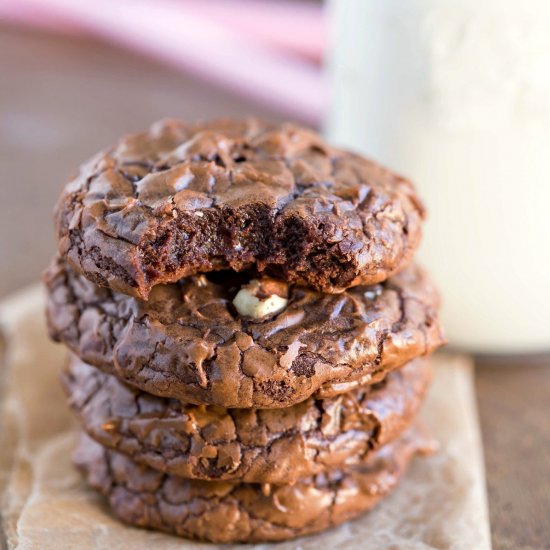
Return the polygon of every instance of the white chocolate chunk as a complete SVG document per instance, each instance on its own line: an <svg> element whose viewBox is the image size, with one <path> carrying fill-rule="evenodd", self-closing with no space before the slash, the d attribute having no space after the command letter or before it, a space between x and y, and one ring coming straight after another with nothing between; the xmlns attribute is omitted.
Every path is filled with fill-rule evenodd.
<svg viewBox="0 0 550 550"><path fill-rule="evenodd" d="M250 317L254 319L259 319L268 315L279 312L285 308L289 300L276 294L270 295L263 299L259 299L256 295L260 288L260 282L256 280L252 280L249 284L239 290L233 301L235 307L240 315Z"/></svg>

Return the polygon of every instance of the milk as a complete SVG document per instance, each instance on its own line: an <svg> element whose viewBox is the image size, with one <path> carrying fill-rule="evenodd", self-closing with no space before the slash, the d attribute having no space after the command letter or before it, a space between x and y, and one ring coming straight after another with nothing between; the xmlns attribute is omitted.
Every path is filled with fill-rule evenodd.
<svg viewBox="0 0 550 550"><path fill-rule="evenodd" d="M329 66L333 96L326 127L327 138L338 144L361 151L413 179L428 208L429 215L418 260L428 267L444 295L443 320L452 345L474 351L496 353L550 351L550 0L332 0L329 11L332 30L332 45Z"/></svg>

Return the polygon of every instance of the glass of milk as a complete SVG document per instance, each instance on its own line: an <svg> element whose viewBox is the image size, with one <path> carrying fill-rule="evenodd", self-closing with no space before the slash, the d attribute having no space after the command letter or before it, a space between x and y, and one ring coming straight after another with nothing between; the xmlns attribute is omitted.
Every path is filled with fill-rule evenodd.
<svg viewBox="0 0 550 550"><path fill-rule="evenodd" d="M326 126L328 137L336 143L362 152L413 179L429 211L418 260L428 267L444 296L443 316L450 342L457 347L479 352L498 353L550 352L550 1L542 0L332 0L329 11L332 30L331 58L328 62L332 87L332 103Z"/></svg>

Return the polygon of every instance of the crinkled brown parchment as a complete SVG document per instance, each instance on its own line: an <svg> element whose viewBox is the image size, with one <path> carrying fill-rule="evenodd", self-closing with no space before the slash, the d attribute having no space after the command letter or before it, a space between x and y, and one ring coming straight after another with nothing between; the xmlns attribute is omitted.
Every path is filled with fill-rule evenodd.
<svg viewBox="0 0 550 550"><path fill-rule="evenodd" d="M77 430L58 382L58 373L66 355L63 347L47 341L43 315L44 301L41 289L34 288L17 295L0 305L0 322L7 344L1 371L0 458L0 485L2 530L9 548L40 550L68 549L149 550L214 548L214 545L198 543L124 526L111 516L101 498L86 487L70 460ZM401 487L370 514L325 533L285 543L258 545L254 548L319 550L323 548L394 550L447 549L482 550L490 548L482 456L469 361L463 357L442 355L434 359L435 381L423 411L423 418L441 444L441 451L432 457L416 459ZM239 544L233 548L250 548Z"/></svg>

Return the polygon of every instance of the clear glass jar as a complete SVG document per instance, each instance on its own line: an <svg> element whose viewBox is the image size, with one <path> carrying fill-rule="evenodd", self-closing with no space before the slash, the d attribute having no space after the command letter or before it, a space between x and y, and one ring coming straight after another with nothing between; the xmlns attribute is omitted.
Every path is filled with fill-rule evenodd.
<svg viewBox="0 0 550 550"><path fill-rule="evenodd" d="M363 152L413 179L429 209L419 261L428 266L444 295L443 319L452 345L475 351L495 353L550 351L550 2L543 0L332 0L329 11L332 28L332 45L329 66L333 97L325 131L331 141Z"/></svg>

